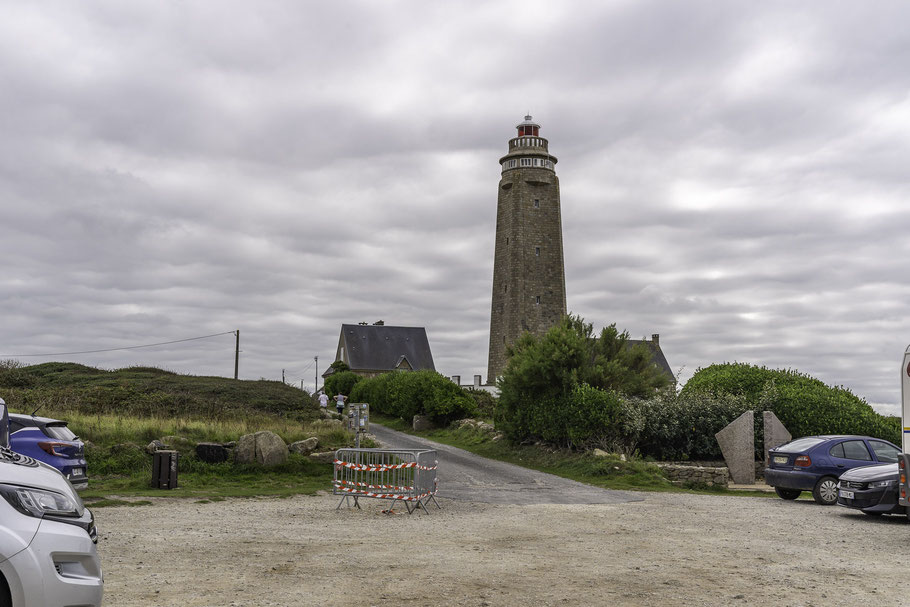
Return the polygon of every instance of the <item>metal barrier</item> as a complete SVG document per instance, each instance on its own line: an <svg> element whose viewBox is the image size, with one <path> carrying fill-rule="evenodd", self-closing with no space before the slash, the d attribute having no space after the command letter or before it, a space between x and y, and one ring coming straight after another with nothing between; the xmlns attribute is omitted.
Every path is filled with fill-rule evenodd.
<svg viewBox="0 0 910 607"><path fill-rule="evenodd" d="M360 508L358 501L361 497L389 500L393 502L404 502L409 514L421 508L428 513L426 505L431 500L440 508L435 499L437 488L437 452L433 450L346 449L336 450L334 462L333 495L342 495L336 510L345 502L353 498L354 506Z"/></svg>

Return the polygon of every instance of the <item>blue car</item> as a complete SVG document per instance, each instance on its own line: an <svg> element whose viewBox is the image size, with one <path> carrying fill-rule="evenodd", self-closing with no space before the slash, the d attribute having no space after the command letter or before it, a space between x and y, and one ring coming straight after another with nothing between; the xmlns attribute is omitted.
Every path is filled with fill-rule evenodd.
<svg viewBox="0 0 910 607"><path fill-rule="evenodd" d="M9 446L14 451L46 463L56 468L79 490L87 487L87 468L84 451L84 444L67 426L67 422L53 419L29 415L9 413Z"/></svg>
<svg viewBox="0 0 910 607"><path fill-rule="evenodd" d="M770 467L765 469L765 483L774 487L776 492L782 499L794 500L804 491L811 491L816 502L823 505L834 505L838 498L838 478L846 471L857 467L897 462L900 449L888 441L864 436L825 435L800 438L770 450L769 455Z"/></svg>

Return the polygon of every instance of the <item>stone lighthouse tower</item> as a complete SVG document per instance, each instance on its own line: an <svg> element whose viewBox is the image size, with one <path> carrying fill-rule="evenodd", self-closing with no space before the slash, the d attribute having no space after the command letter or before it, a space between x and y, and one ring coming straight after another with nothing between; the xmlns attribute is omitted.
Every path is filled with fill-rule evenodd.
<svg viewBox="0 0 910 607"><path fill-rule="evenodd" d="M541 336L566 314L565 278L558 178L554 169L557 159L549 153L547 140L539 136L540 127L529 114L517 128L517 136L509 140L509 152L500 159L502 170L498 193L488 371L487 382L492 384L505 368L507 346L513 343L526 331Z"/></svg>

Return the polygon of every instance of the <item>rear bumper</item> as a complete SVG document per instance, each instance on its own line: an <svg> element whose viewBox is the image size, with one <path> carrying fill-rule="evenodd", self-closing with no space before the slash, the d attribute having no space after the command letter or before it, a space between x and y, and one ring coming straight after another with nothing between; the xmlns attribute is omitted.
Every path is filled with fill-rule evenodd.
<svg viewBox="0 0 910 607"><path fill-rule="evenodd" d="M794 470L782 470L767 468L764 471L765 483L770 486L791 489L795 489L804 491L813 489L819 477L818 475Z"/></svg>

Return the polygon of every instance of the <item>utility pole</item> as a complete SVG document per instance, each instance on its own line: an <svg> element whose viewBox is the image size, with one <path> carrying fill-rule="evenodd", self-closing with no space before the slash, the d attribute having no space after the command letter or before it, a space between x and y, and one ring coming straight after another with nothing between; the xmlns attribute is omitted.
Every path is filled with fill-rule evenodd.
<svg viewBox="0 0 910 607"><path fill-rule="evenodd" d="M239 330L234 331L236 335L235 358L234 379L238 379L239 363Z"/></svg>
<svg viewBox="0 0 910 607"><path fill-rule="evenodd" d="M318 355L314 357L315 365L315 376L314 393L315 395L318 390L318 379L319 375L318 370Z"/></svg>
<svg viewBox="0 0 910 607"><path fill-rule="evenodd" d="M300 381L300 384L301 382L300 388L303 392L304 388L304 381L302 378Z"/></svg>
<svg viewBox="0 0 910 607"><path fill-rule="evenodd" d="M284 384L286 383L285 374L285 369L282 369L282 383Z"/></svg>

